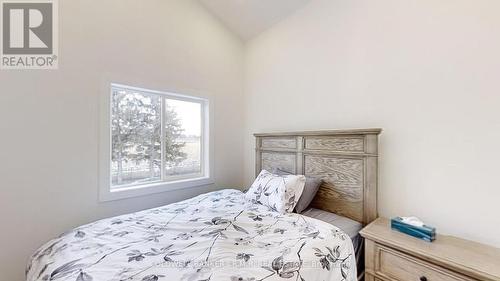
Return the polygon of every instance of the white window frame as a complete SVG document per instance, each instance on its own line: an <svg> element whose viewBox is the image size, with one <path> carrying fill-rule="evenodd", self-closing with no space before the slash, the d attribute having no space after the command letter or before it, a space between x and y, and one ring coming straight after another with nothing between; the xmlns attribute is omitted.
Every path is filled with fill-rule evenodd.
<svg viewBox="0 0 500 281"><path fill-rule="evenodd" d="M101 109L100 148L99 181L99 197L100 201L110 201L182 189L214 184L214 180L213 171L214 167L213 162L213 137L211 131L212 114L210 108L209 99L168 92L147 89L114 83L110 83L107 94L102 95ZM111 180L111 153L112 149L111 116L112 99L113 89L122 89L157 95L170 99L191 102L195 102L201 104L202 133L201 160L201 167L202 171L199 177L169 177L169 181L157 181L149 183L132 185L125 185L118 187L112 187ZM165 173L162 166L162 176Z"/></svg>

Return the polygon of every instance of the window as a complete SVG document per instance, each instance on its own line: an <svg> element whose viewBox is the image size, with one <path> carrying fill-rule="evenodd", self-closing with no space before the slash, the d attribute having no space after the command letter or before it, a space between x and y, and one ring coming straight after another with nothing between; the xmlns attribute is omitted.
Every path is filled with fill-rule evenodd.
<svg viewBox="0 0 500 281"><path fill-rule="evenodd" d="M105 107L109 111L105 114L107 137L103 140L108 148L102 164L101 174L101 199L109 200L193 186L197 186L212 183L210 172L210 166L208 100L200 98L143 89L115 84L111 84L111 94Z"/></svg>

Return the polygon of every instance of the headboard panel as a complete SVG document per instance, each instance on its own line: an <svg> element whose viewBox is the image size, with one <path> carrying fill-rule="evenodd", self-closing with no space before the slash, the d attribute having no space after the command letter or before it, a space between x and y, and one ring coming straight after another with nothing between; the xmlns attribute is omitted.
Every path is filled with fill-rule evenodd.
<svg viewBox="0 0 500 281"><path fill-rule="evenodd" d="M255 134L256 140L256 175L263 169L270 171L276 168L295 174L302 174L312 177L318 177L323 179L323 183L311 205L316 208L336 213L367 225L377 217L378 136L382 129L358 129L356 130L340 130L270 133Z"/></svg>

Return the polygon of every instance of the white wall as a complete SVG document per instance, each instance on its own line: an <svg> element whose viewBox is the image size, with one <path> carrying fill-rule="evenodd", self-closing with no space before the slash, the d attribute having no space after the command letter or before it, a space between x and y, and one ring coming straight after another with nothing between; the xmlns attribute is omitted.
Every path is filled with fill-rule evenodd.
<svg viewBox="0 0 500 281"><path fill-rule="evenodd" d="M0 71L0 129L2 138L0 152L0 281L24 281L24 266L30 254L44 242L70 228L101 218L162 205L214 189L214 186L171 192L126 200L98 203L98 159L99 95L109 94L101 90L101 85L109 80L154 89L187 89L188 93L208 93L215 110L215 138L216 186L241 186L243 139L241 126L242 122L243 47L240 41L196 3L189 0L153 0L147 1L121 0L105 1L74 0L60 2L60 62L58 71Z"/></svg>
<svg viewBox="0 0 500 281"><path fill-rule="evenodd" d="M249 43L246 55L246 96L245 161L246 183L251 182L254 161L252 132L375 127L382 127L380 170L379 211L382 216L416 215L438 228L438 232L454 234L500 247L500 190L499 186L500 132L500 16L500 1L490 0L406 0L315 0L292 16Z"/></svg>

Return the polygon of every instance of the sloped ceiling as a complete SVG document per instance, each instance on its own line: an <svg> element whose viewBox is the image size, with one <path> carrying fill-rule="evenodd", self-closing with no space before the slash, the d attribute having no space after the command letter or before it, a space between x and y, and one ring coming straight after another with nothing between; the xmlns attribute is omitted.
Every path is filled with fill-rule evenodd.
<svg viewBox="0 0 500 281"><path fill-rule="evenodd" d="M231 30L244 40L249 40L289 15L312 0L197 0L206 8L217 17Z"/></svg>

